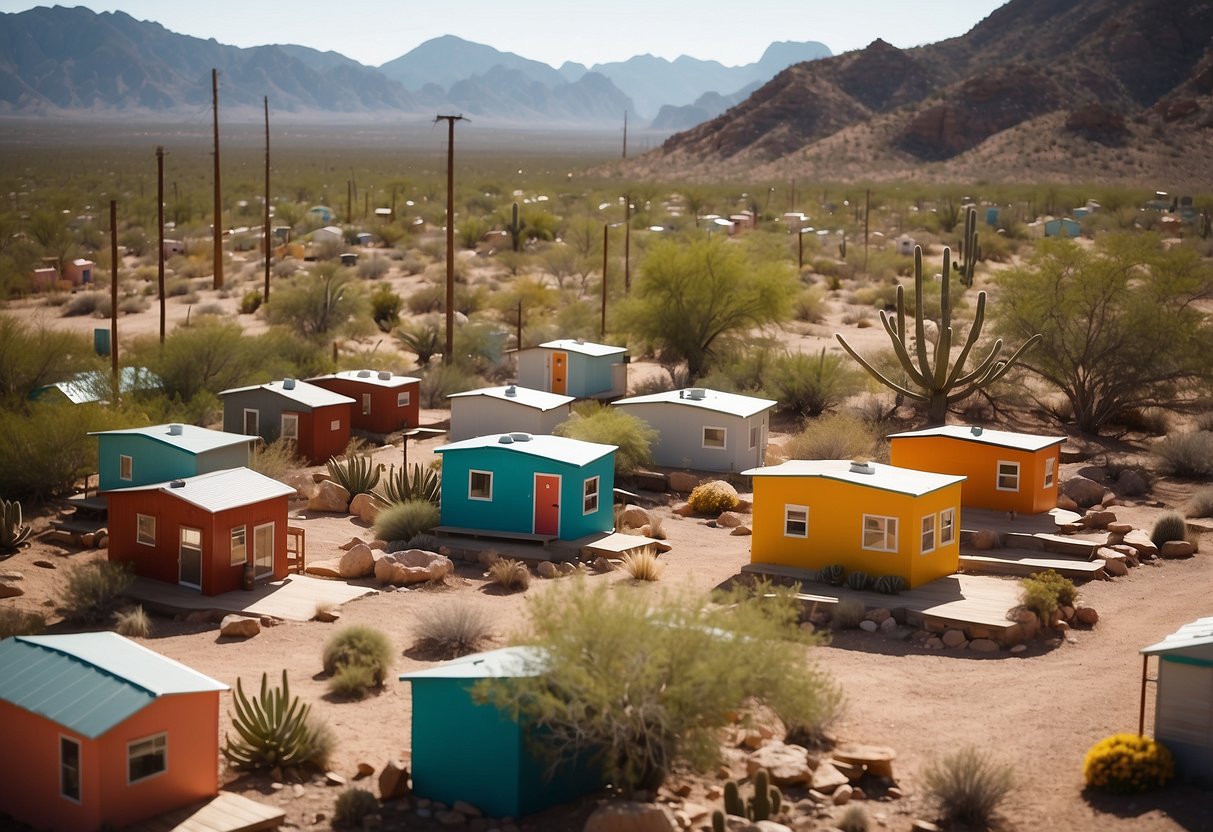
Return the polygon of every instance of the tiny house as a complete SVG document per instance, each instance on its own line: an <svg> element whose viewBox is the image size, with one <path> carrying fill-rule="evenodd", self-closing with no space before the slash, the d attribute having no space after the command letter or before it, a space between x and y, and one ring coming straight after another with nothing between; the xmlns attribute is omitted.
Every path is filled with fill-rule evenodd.
<svg viewBox="0 0 1213 832"><path fill-rule="evenodd" d="M873 577L898 575L912 588L956 572L959 564L959 512L963 477L908 469L877 463L840 460L792 460L781 464L742 472L753 479L752 562L815 570L839 564L848 572L861 571Z"/></svg>
<svg viewBox="0 0 1213 832"><path fill-rule="evenodd" d="M1075 238L1080 237L1081 230L1079 221L1072 218L1054 218L1043 221L1044 237Z"/></svg>
<svg viewBox="0 0 1213 832"><path fill-rule="evenodd" d="M360 369L341 372L309 379L309 383L354 400L351 421L351 428L377 434L387 434L407 428L417 427L419 423L419 379L386 371Z"/></svg>
<svg viewBox="0 0 1213 832"><path fill-rule="evenodd" d="M262 437L267 443L282 438L294 440L298 453L311 464L321 464L344 451L350 440L354 399L309 383L290 378L259 385L230 389L220 393L224 407L224 431Z"/></svg>
<svg viewBox="0 0 1213 832"><path fill-rule="evenodd" d="M612 404L648 423L659 435L651 452L656 465L714 472L734 472L764 464L769 426L769 411L778 403L771 400L701 388L688 388L621 399Z"/></svg>
<svg viewBox="0 0 1213 832"><path fill-rule="evenodd" d="M83 404L109 401L113 393L113 380L110 373L99 371L83 371L64 381L41 386L30 391L29 400L39 399L48 401L63 400L76 404ZM118 375L120 394L134 394L151 392L162 388L162 380L147 368L129 366L121 368ZM107 346L109 329L97 330L105 334Z"/></svg>
<svg viewBox="0 0 1213 832"><path fill-rule="evenodd" d="M81 258L77 258L67 263L64 268L64 278L74 287L84 287L92 284L95 265L93 261Z"/></svg>
<svg viewBox="0 0 1213 832"><path fill-rule="evenodd" d="M203 595L216 595L242 588L246 566L251 566L256 580L281 580L287 576L288 501L296 489L245 468L235 468L160 483L108 491L109 558L112 562L128 564L136 575L196 589Z"/></svg>
<svg viewBox="0 0 1213 832"><path fill-rule="evenodd" d="M456 441L493 433L512 432L524 432L534 434L551 434L557 426L571 416L574 397L513 385L476 389L448 396L451 411L449 438Z"/></svg>
<svg viewBox="0 0 1213 832"><path fill-rule="evenodd" d="M98 436L99 491L157 483L208 472L249 466L255 437L212 430L192 425L175 423L146 427L93 432L89 435Z"/></svg>
<svg viewBox="0 0 1213 832"><path fill-rule="evenodd" d="M448 444L434 450L442 455L441 522L446 527L534 536L549 539L571 540L614 529L613 504L615 446L550 435L536 435L518 432L482 436Z"/></svg>
<svg viewBox="0 0 1213 832"><path fill-rule="evenodd" d="M538 753L532 737L533 730L490 703L476 702L472 688L483 680L504 680L541 674L544 654L534 648L510 647L466 656L437 666L401 675L400 680L410 682L412 691L411 769L414 794L451 805L456 801L467 801L489 816L518 818L577 798L604 786L602 775L583 761L562 761L558 767Z"/></svg>
<svg viewBox="0 0 1213 832"><path fill-rule="evenodd" d="M963 505L967 507L1031 514L1046 512L1057 507L1059 454L1064 437L1052 437L988 429L975 426L949 425L890 435L890 463L898 466L967 477L963 492Z"/></svg>
<svg viewBox="0 0 1213 832"><path fill-rule="evenodd" d="M1158 643L1143 649L1143 687L1146 681L1145 664L1151 654L1158 657L1154 737L1169 749L1175 758L1177 772L1186 779L1213 780L1213 617L1199 619L1184 626ZM1143 689L1143 709L1146 695Z"/></svg>
<svg viewBox="0 0 1213 832"><path fill-rule="evenodd" d="M344 234L341 227L329 225L324 227L316 229L313 233L312 237L314 242L318 244L341 243L344 239Z"/></svg>
<svg viewBox="0 0 1213 832"><path fill-rule="evenodd" d="M218 794L219 694L229 687L110 631L64 635L18 636L0 641L0 724L4 724L8 752L0 756L0 813L35 828L62 832L122 828Z"/></svg>
<svg viewBox="0 0 1213 832"><path fill-rule="evenodd" d="M624 395L627 387L627 348L588 342L578 339L560 339L517 351L517 376L519 385L533 389L581 398L611 398Z"/></svg>

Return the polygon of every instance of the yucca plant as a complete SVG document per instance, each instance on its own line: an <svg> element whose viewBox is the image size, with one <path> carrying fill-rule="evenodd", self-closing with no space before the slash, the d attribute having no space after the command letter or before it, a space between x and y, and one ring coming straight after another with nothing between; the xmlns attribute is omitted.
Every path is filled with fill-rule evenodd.
<svg viewBox="0 0 1213 832"><path fill-rule="evenodd" d="M403 466L398 473L393 463L382 480L378 494L386 503L398 503L410 500L425 500L437 505L441 503L441 474L435 469L415 464L407 471Z"/></svg>
<svg viewBox="0 0 1213 832"><path fill-rule="evenodd" d="M244 692L239 678L233 698L234 706L233 725L239 736L234 740L226 734L223 754L235 768L252 770L279 767L288 768L301 766L309 762L316 752L316 730L309 721L311 706L290 695L287 674L283 669L281 687L269 688L267 674L263 672L259 696L255 699L249 698Z"/></svg>
<svg viewBox="0 0 1213 832"><path fill-rule="evenodd" d="M380 480L380 467L374 463L369 455L350 455L343 461L339 461L334 457L330 458L327 463L330 478L346 489L351 496L362 493L371 493Z"/></svg>
<svg viewBox="0 0 1213 832"><path fill-rule="evenodd" d="M29 537L31 530L29 525L23 523L22 508L19 501L0 500L0 553L6 554L17 550Z"/></svg>

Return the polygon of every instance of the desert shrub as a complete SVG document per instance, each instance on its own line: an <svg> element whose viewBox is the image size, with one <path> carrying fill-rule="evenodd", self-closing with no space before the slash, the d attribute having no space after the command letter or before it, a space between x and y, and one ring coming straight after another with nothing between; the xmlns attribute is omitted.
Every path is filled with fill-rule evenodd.
<svg viewBox="0 0 1213 832"><path fill-rule="evenodd" d="M649 525L649 533L647 536L655 540L664 540L668 538L664 528L664 518L659 516L652 516Z"/></svg>
<svg viewBox="0 0 1213 832"><path fill-rule="evenodd" d="M688 498L688 504L695 513L712 515L733 510L739 505L739 499L735 490L721 481L712 481L698 485L693 489Z"/></svg>
<svg viewBox="0 0 1213 832"><path fill-rule="evenodd" d="M1164 786L1174 775L1174 762L1170 751L1156 740L1132 734L1122 733L1110 736L1098 742L1088 751L1084 759L1083 774L1087 786L1098 790L1121 794L1140 793Z"/></svg>
<svg viewBox="0 0 1213 832"><path fill-rule="evenodd" d="M405 303L412 315L423 315L429 313L443 311L445 304L445 287L437 284L427 284L417 289L405 299Z"/></svg>
<svg viewBox="0 0 1213 832"><path fill-rule="evenodd" d="M489 582L499 586L507 592L525 591L529 586L531 574L525 563L507 558L500 558L490 565L487 572Z"/></svg>
<svg viewBox="0 0 1213 832"><path fill-rule="evenodd" d="M410 541L416 534L429 530L440 523L440 509L428 500L407 500L388 505L377 515L374 525L374 529L377 539L388 541Z"/></svg>
<svg viewBox="0 0 1213 832"><path fill-rule="evenodd" d="M565 764L593 748L608 780L624 791L657 787L677 764L703 770L720 759L719 731L749 705L770 707L786 724L806 724L819 712L824 692L835 687L808 658L803 648L814 640L799 628L800 609L791 591L766 584L717 594L712 599L690 594L654 599L651 592L622 591L573 580L538 595L528 605L531 639L544 672L533 677L483 681L472 692L516 717L545 727L544 749L553 765Z"/></svg>
<svg viewBox="0 0 1213 832"><path fill-rule="evenodd" d="M770 395L778 401L782 410L803 417L815 417L864 389L864 375L847 356L828 352L823 348L817 356L804 353L787 353L772 360L767 376L766 387Z"/></svg>
<svg viewBox="0 0 1213 832"><path fill-rule="evenodd" d="M131 609L120 611L115 615L115 631L122 636L130 638L146 638L150 636L152 631L152 626L150 618L141 605L137 605Z"/></svg>
<svg viewBox="0 0 1213 832"><path fill-rule="evenodd" d="M334 743L333 734L311 718L311 706L290 695L287 671L283 670L281 687L269 687L267 674L263 672L259 695L255 698L245 695L240 678L233 696L232 725L237 735L234 740L230 734L226 736L222 751L225 757L234 768L246 770L301 767L310 764L321 766L330 754Z"/></svg>
<svg viewBox="0 0 1213 832"><path fill-rule="evenodd" d="M389 669L393 652L391 642L383 632L367 626L355 625L344 628L336 633L326 642L322 655L323 670L332 676L329 687L331 691L343 696L353 695L361 697L369 688L382 685ZM346 673L341 672L351 668L359 668Z"/></svg>
<svg viewBox="0 0 1213 832"><path fill-rule="evenodd" d="M1204 487L1195 491L1185 505L1185 513L1187 517L1213 517L1213 487Z"/></svg>
<svg viewBox="0 0 1213 832"><path fill-rule="evenodd" d="M371 689L378 686L374 680L374 671L368 666L357 664L350 664L341 667L333 673L328 682L328 691L335 696L340 698L356 700L364 698Z"/></svg>
<svg viewBox="0 0 1213 832"><path fill-rule="evenodd" d="M451 602L432 606L418 614L415 629L417 636L416 646L427 654L444 659L450 659L476 652L492 638L491 620L482 609L463 602Z"/></svg>
<svg viewBox="0 0 1213 832"><path fill-rule="evenodd" d="M863 807L856 805L850 805L841 817L834 824L840 832L867 832L870 828L870 821L866 811Z"/></svg>
<svg viewBox="0 0 1213 832"><path fill-rule="evenodd" d="M1076 597L1076 590L1072 581L1053 570L1047 570L1027 577L1020 580L1020 599L1023 607L1036 613L1041 622L1047 624L1056 613L1060 606L1072 606Z"/></svg>
<svg viewBox="0 0 1213 832"><path fill-rule="evenodd" d="M359 278L377 280L382 278L387 275L391 267L390 259L378 255L362 260L357 264L356 273Z"/></svg>
<svg viewBox="0 0 1213 832"><path fill-rule="evenodd" d="M576 406L572 416L557 426L554 432L558 435L589 442L616 445L615 462L616 471L620 474L631 473L651 461L651 447L657 438L656 431L644 421L620 408L605 406L592 402Z"/></svg>
<svg viewBox="0 0 1213 832"><path fill-rule="evenodd" d="M831 612L830 624L834 630L845 630L857 628L867 612L862 602L852 599L843 599L838 601Z"/></svg>
<svg viewBox="0 0 1213 832"><path fill-rule="evenodd" d="M1170 426L1170 416L1167 411L1157 407L1127 408L1120 411L1112 417L1111 422L1127 429L1154 436L1162 436L1168 433Z"/></svg>
<svg viewBox="0 0 1213 832"><path fill-rule="evenodd" d="M106 561L98 561L73 567L68 574L62 600L64 617L73 623L91 625L108 622L119 604L123 594L135 577L125 565Z"/></svg>
<svg viewBox="0 0 1213 832"><path fill-rule="evenodd" d="M138 295L128 295L120 300L118 308L120 312L125 314L138 313L145 311L149 308L149 302L145 297Z"/></svg>
<svg viewBox="0 0 1213 832"><path fill-rule="evenodd" d="M369 815L377 814L380 809L379 800L368 790L356 787L351 787L339 795L335 803L333 819L335 825L360 829L364 827L363 819Z"/></svg>
<svg viewBox="0 0 1213 832"><path fill-rule="evenodd" d="M875 427L854 416L843 413L833 413L808 422L803 430L784 443L784 449L789 458L798 459L869 459L877 456L881 444L880 435Z"/></svg>
<svg viewBox="0 0 1213 832"><path fill-rule="evenodd" d="M238 309L239 314L254 314L260 307L263 301L263 297L260 291L255 289L245 292L241 299Z"/></svg>
<svg viewBox="0 0 1213 832"><path fill-rule="evenodd" d="M658 580L664 568L665 564L659 561L657 555L648 548L639 552L625 554L621 560L622 569L632 578L636 580L652 582Z"/></svg>
<svg viewBox="0 0 1213 832"><path fill-rule="evenodd" d="M1009 795L1014 786L1014 778L1011 766L994 762L989 752L972 747L965 747L928 764L924 772L924 780L928 794L937 802L942 813L948 820L959 821L978 826L988 825L998 807Z"/></svg>
<svg viewBox="0 0 1213 832"><path fill-rule="evenodd" d="M297 454L297 446L293 440L280 438L271 443L260 442L255 444L250 464L251 469L273 479L282 479L289 473L303 466L304 462Z"/></svg>
<svg viewBox="0 0 1213 832"><path fill-rule="evenodd" d="M371 293L370 298L372 318L378 326L381 331L388 332L398 323L400 313L404 303L389 284L384 283L377 286ZM378 260L372 262L382 262L386 264L385 260Z"/></svg>
<svg viewBox="0 0 1213 832"><path fill-rule="evenodd" d="M0 640L19 635L35 635L41 633L46 627L46 618L39 613L27 612L12 607L4 606L0 608Z"/></svg>
<svg viewBox="0 0 1213 832"><path fill-rule="evenodd" d="M812 323L819 323L824 320L829 310L829 306L825 290L820 287L813 287L806 290L796 297L793 306L793 314L796 320Z"/></svg>
<svg viewBox="0 0 1213 832"><path fill-rule="evenodd" d="M854 290L852 297L853 302L859 305L867 307L873 307L879 310L891 310L895 308L897 295L897 283L881 283Z"/></svg>
<svg viewBox="0 0 1213 832"><path fill-rule="evenodd" d="M447 398L450 394L472 390L482 385L481 380L476 374L456 365L440 365L431 368L421 375L419 390L421 406L427 408L448 408Z"/></svg>
<svg viewBox="0 0 1213 832"><path fill-rule="evenodd" d="M1176 511L1167 511L1157 517L1152 527L1151 540L1155 546L1161 547L1165 543L1171 541L1184 540L1187 532L1187 526L1184 516Z"/></svg>
<svg viewBox="0 0 1213 832"><path fill-rule="evenodd" d="M109 295L103 292L81 292L73 295L67 303L63 306L62 315L66 317L95 315L103 317L109 315L111 311L111 300Z"/></svg>

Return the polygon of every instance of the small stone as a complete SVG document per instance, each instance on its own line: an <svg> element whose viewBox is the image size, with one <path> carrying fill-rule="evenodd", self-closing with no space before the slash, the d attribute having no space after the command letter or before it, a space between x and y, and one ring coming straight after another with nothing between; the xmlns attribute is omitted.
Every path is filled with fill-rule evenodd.
<svg viewBox="0 0 1213 832"><path fill-rule="evenodd" d="M576 565L567 561L556 564L556 565L560 575L567 576L572 574L577 571Z"/></svg>
<svg viewBox="0 0 1213 832"><path fill-rule="evenodd" d="M692 517L695 513L688 502L681 502L676 504L671 508L671 512L675 515L683 517Z"/></svg>
<svg viewBox="0 0 1213 832"><path fill-rule="evenodd" d="M752 777L759 769L766 769L770 776L771 782L776 785L805 784L812 782L814 775L808 756L808 752L802 747L777 741L771 742L750 754L746 759L747 775Z"/></svg>
<svg viewBox="0 0 1213 832"><path fill-rule="evenodd" d="M891 786L885 791L885 796L893 800L901 799L903 796L902 790L896 786Z"/></svg>
<svg viewBox="0 0 1213 832"><path fill-rule="evenodd" d="M1118 491L1122 494L1128 497L1137 497L1146 494L1148 490L1148 485L1144 477L1135 470L1126 468L1119 473L1116 486Z"/></svg>
<svg viewBox="0 0 1213 832"><path fill-rule="evenodd" d="M811 789L824 794L831 794L843 786L849 786L849 778L835 767L831 762L821 762L812 774Z"/></svg>
<svg viewBox="0 0 1213 832"><path fill-rule="evenodd" d="M330 480L325 480L319 483L315 492L308 501L307 507L309 511L344 514L348 512L351 495L343 486Z"/></svg>
<svg viewBox="0 0 1213 832"><path fill-rule="evenodd" d="M752 530L749 526L743 525L738 525L731 530L730 535L733 536L752 536Z"/></svg>
<svg viewBox="0 0 1213 832"><path fill-rule="evenodd" d="M1105 529L1117 519L1115 513L1105 510L1090 509L1086 512L1081 521L1084 526L1091 529Z"/></svg>
<svg viewBox="0 0 1213 832"><path fill-rule="evenodd" d="M365 523L373 524L385 504L372 494L361 493L354 496L350 502L349 507L350 513L358 517Z"/></svg>
<svg viewBox="0 0 1213 832"><path fill-rule="evenodd" d="M859 623L859 628L865 632L874 633L879 629L879 625L875 622L868 620L864 620Z"/></svg>
<svg viewBox="0 0 1213 832"><path fill-rule="evenodd" d="M977 652L988 653L993 653L998 652L999 648L998 644L994 641L990 639L975 639L970 641L968 646L970 650Z"/></svg>
<svg viewBox="0 0 1213 832"><path fill-rule="evenodd" d="M1074 606L1064 605L1059 607L1058 611L1061 618L1067 621L1071 621L1074 616L1075 610Z"/></svg>
<svg viewBox="0 0 1213 832"><path fill-rule="evenodd" d="M943 633L941 639L944 646L951 648L963 647L967 641L963 631L956 629L949 629Z"/></svg>
<svg viewBox="0 0 1213 832"><path fill-rule="evenodd" d="M24 576L21 572L13 570L0 572L0 581L18 582L24 580Z"/></svg>
<svg viewBox="0 0 1213 832"><path fill-rule="evenodd" d="M334 607L321 607L315 613L312 619L318 622L329 623L333 623L340 619L341 615L340 610Z"/></svg>
<svg viewBox="0 0 1213 832"><path fill-rule="evenodd" d="M340 578L340 561L336 559L319 561L308 563L305 568L305 573L319 577L330 578Z"/></svg>
<svg viewBox="0 0 1213 832"><path fill-rule="evenodd" d="M343 786L347 784L347 780L344 776L332 771L326 771L324 776L326 785L333 786Z"/></svg>
<svg viewBox="0 0 1213 832"><path fill-rule="evenodd" d="M1009 652L1013 654L1019 654L1027 651L1027 646L1021 643L1015 645L1010 648Z"/></svg>
<svg viewBox="0 0 1213 832"><path fill-rule="evenodd" d="M888 635L894 634L897 631L898 627L896 620L890 617L880 622L879 629L883 634Z"/></svg>
<svg viewBox="0 0 1213 832"><path fill-rule="evenodd" d="M359 762L357 765L357 774L355 775L355 779L362 779L373 775L375 771L374 767L370 764L365 762Z"/></svg>
<svg viewBox="0 0 1213 832"><path fill-rule="evenodd" d="M847 783L838 787L833 793L833 803L836 805L844 805L849 802L853 795L854 791L853 787Z"/></svg>
<svg viewBox="0 0 1213 832"><path fill-rule="evenodd" d="M380 773L378 783L381 800L385 802L402 798L409 794L409 771L402 760L389 760Z"/></svg>
<svg viewBox="0 0 1213 832"><path fill-rule="evenodd" d="M260 620L237 615L227 615L222 620L220 626L220 637L245 639L258 635L261 629Z"/></svg>
<svg viewBox="0 0 1213 832"><path fill-rule="evenodd" d="M603 556L598 556L592 563L593 569L598 572L603 573L614 571L615 567L611 560Z"/></svg>
<svg viewBox="0 0 1213 832"><path fill-rule="evenodd" d="M375 558L371 549L366 544L358 544L346 551L341 557L339 561L338 571L341 577L347 579L354 579L367 577L373 574L375 569Z"/></svg>
<svg viewBox="0 0 1213 832"><path fill-rule="evenodd" d="M893 748L886 746L851 743L847 743L836 748L833 753L833 757L838 760L849 764L862 767L869 775L894 780L892 764L896 757L896 753Z"/></svg>
<svg viewBox="0 0 1213 832"><path fill-rule="evenodd" d="M536 573L541 578L549 579L558 577L559 573L557 566L550 561L541 561L536 567Z"/></svg>
<svg viewBox="0 0 1213 832"><path fill-rule="evenodd" d="M867 612L864 616L865 620L869 620L874 622L879 625L891 617L891 613L889 609L885 608L876 608Z"/></svg>
<svg viewBox="0 0 1213 832"><path fill-rule="evenodd" d="M619 517L619 525L625 528L630 528L637 529L646 525L651 525L652 521L652 516L648 511L641 507L634 505L627 505L622 511Z"/></svg>
<svg viewBox="0 0 1213 832"><path fill-rule="evenodd" d="M940 638L932 636L924 642L924 647L931 650L938 650L943 649L944 645L943 641Z"/></svg>
<svg viewBox="0 0 1213 832"><path fill-rule="evenodd" d="M33 565L40 568L53 570L58 568L53 562L44 559L34 560Z"/></svg>
<svg viewBox="0 0 1213 832"><path fill-rule="evenodd" d="M1094 626L1099 620L1099 614L1094 608L1088 607L1079 607L1076 611L1076 617L1077 623L1087 627Z"/></svg>
<svg viewBox="0 0 1213 832"><path fill-rule="evenodd" d="M862 788L855 786L853 789L851 797L852 801L863 801L867 799L867 796L865 792Z"/></svg>
<svg viewBox="0 0 1213 832"><path fill-rule="evenodd" d="M583 832L617 832L624 829L630 832L668 832L677 828L671 812L667 807L655 804L632 801L606 802L591 814L584 825Z"/></svg>
<svg viewBox="0 0 1213 832"><path fill-rule="evenodd" d="M26 594L23 589L15 584L4 581L0 581L0 599L16 597Z"/></svg>
<svg viewBox="0 0 1213 832"><path fill-rule="evenodd" d="M366 545L364 541L360 537L354 536L347 543L341 544L338 548L344 551L348 551L358 545Z"/></svg>
<svg viewBox="0 0 1213 832"><path fill-rule="evenodd" d="M467 817L458 811L448 810L435 811L435 818L442 826L453 826L465 824L467 821Z"/></svg>
<svg viewBox="0 0 1213 832"><path fill-rule="evenodd" d="M911 832L941 832L941 827L934 823L926 820L916 819L911 824L910 828Z"/></svg>
<svg viewBox="0 0 1213 832"><path fill-rule="evenodd" d="M1186 540L1174 540L1163 543L1158 555L1164 559L1179 559L1192 557L1194 553L1194 548L1192 544Z"/></svg>
<svg viewBox="0 0 1213 832"><path fill-rule="evenodd" d="M1109 575L1115 577L1120 577L1128 574L1129 569L1125 557L1121 556L1120 557L1108 558L1104 559L1104 571Z"/></svg>
<svg viewBox="0 0 1213 832"><path fill-rule="evenodd" d="M301 783L292 784L292 793L295 798L303 797L306 792L305 788Z"/></svg>
<svg viewBox="0 0 1213 832"><path fill-rule="evenodd" d="M743 519L741 515L732 511L723 511L716 519L717 526L728 528L733 528L743 524Z"/></svg>
<svg viewBox="0 0 1213 832"><path fill-rule="evenodd" d="M1120 534L1122 535L1132 531L1134 527L1131 523L1121 522L1118 521L1109 523L1106 528L1107 531L1114 534Z"/></svg>

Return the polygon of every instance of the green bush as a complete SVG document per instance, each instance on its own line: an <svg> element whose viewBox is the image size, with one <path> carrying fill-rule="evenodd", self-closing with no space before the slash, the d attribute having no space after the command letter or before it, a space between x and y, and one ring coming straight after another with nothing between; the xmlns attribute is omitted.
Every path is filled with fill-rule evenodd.
<svg viewBox="0 0 1213 832"><path fill-rule="evenodd" d="M739 497L734 489L726 483L717 480L698 485L691 492L688 498L688 503L691 509L698 514L717 515L725 511L733 511L740 503Z"/></svg>
<svg viewBox="0 0 1213 832"><path fill-rule="evenodd" d="M416 620L415 631L417 635L416 647L435 658L451 659L479 651L492 637L491 620L483 610L466 602L452 601L447 603L437 604L419 612Z"/></svg>
<svg viewBox="0 0 1213 832"><path fill-rule="evenodd" d="M794 459L870 459L877 456L881 445L881 437L873 426L851 415L843 413L836 413L823 416L807 423L804 429L784 443L784 450L788 457Z"/></svg>
<svg viewBox="0 0 1213 832"><path fill-rule="evenodd" d="M1094 745L1084 757L1083 772L1085 783L1093 789L1119 794L1141 793L1164 786L1174 775L1174 760L1169 750L1156 740L1133 734L1122 733L1107 737Z"/></svg>
<svg viewBox="0 0 1213 832"><path fill-rule="evenodd" d="M374 527L376 538L387 542L408 541L420 533L427 531L440 524L440 508L427 500L408 500L391 504L380 511L375 520Z"/></svg>
<svg viewBox="0 0 1213 832"><path fill-rule="evenodd" d="M836 821L835 825L840 832L867 832L870 828L870 821L865 809L858 805L849 805L840 819Z"/></svg>
<svg viewBox="0 0 1213 832"><path fill-rule="evenodd" d="M63 614L66 619L76 624L93 625L107 623L121 602L123 594L133 581L134 576L125 565L106 561L98 561L76 566L69 571L62 599Z"/></svg>
<svg viewBox="0 0 1213 832"><path fill-rule="evenodd" d="M111 298L106 292L76 292L63 307L62 315L67 317L78 316L92 316L105 317L111 314Z"/></svg>
<svg viewBox="0 0 1213 832"><path fill-rule="evenodd" d="M849 397L861 391L864 385L864 374L856 368L850 359L837 353L828 353L824 348L815 356L804 353L788 353L773 359L767 375L766 389L784 411L802 417L816 417L828 409L836 407Z"/></svg>
<svg viewBox="0 0 1213 832"><path fill-rule="evenodd" d="M254 289L244 293L238 308L239 314L243 314L250 315L255 313L260 307L263 301L261 291Z"/></svg>
<svg viewBox="0 0 1213 832"><path fill-rule="evenodd" d="M27 612L8 606L0 606L0 640L19 635L35 635L44 631L46 627L46 619L42 614L34 612Z"/></svg>
<svg viewBox="0 0 1213 832"><path fill-rule="evenodd" d="M965 747L928 764L924 772L924 780L928 794L937 802L943 815L950 821L958 821L982 827L988 826L999 805L1008 797L1014 786L1014 776L1010 766L996 763L988 752L971 747Z"/></svg>
<svg viewBox="0 0 1213 832"><path fill-rule="evenodd" d="M237 735L234 740L230 734L226 736L222 752L233 768L247 770L301 767L310 764L321 765L332 749L332 733L317 726L310 714L311 706L290 695L287 673L283 670L281 687L268 687L268 674L263 673L259 695L255 698L245 695L239 678L233 697L232 725Z"/></svg>
<svg viewBox="0 0 1213 832"><path fill-rule="evenodd" d="M656 431L644 421L620 408L606 406L593 402L576 405L572 416L554 429L557 435L589 442L616 445L615 460L616 473L627 474L639 469L651 461L651 448L657 437Z"/></svg>
<svg viewBox="0 0 1213 832"><path fill-rule="evenodd" d="M1161 548L1164 543L1172 541L1181 541L1186 539L1187 525L1184 516L1176 511L1167 511L1156 518L1151 531L1151 540L1156 546Z"/></svg>
<svg viewBox="0 0 1213 832"><path fill-rule="evenodd" d="M358 664L348 664L340 667L330 678L328 684L328 691L339 698L356 700L364 698L371 689L378 686L374 679L374 671L369 667Z"/></svg>
<svg viewBox="0 0 1213 832"><path fill-rule="evenodd" d="M1213 487L1205 487L1197 490L1192 494L1185 506L1185 513L1187 517L1213 517Z"/></svg>
<svg viewBox="0 0 1213 832"><path fill-rule="evenodd" d="M339 461L333 456L326 463L330 479L344 488L352 498L356 494L371 493L380 481L380 469L369 454L362 455L354 453Z"/></svg>
<svg viewBox="0 0 1213 832"><path fill-rule="evenodd" d="M324 672L331 675L337 673L343 668L354 666L365 668L370 675L370 685L379 686L386 679L393 655L393 650L390 640L383 632L367 626L355 625L346 627L331 636L323 650L322 660Z"/></svg>
<svg viewBox="0 0 1213 832"><path fill-rule="evenodd" d="M793 313L796 320L812 323L821 323L829 312L829 304L824 290L820 287L813 287L806 290L796 297L793 307Z"/></svg>
<svg viewBox="0 0 1213 832"><path fill-rule="evenodd" d="M371 310L373 319L382 332L390 332L398 322L400 313L403 307L403 302L389 284L384 283L376 286L370 296ZM387 261L380 259L371 262L383 263L386 267Z"/></svg>
<svg viewBox="0 0 1213 832"><path fill-rule="evenodd" d="M378 813L380 809L380 803L370 791L357 787L351 787L338 796L335 805L333 819L335 825L360 829L364 827L363 818Z"/></svg>
<svg viewBox="0 0 1213 832"><path fill-rule="evenodd" d="M529 588L531 574L526 564L521 561L504 558L499 558L490 565L487 572L489 582L499 586L507 592L524 591Z"/></svg>
<svg viewBox="0 0 1213 832"><path fill-rule="evenodd" d="M1076 590L1072 581L1053 570L1047 570L1027 577L1020 580L1020 594L1021 604L1027 609L1036 613L1042 624L1048 624L1061 606L1072 606L1076 598Z"/></svg>
<svg viewBox="0 0 1213 832"><path fill-rule="evenodd" d="M254 447L250 464L251 469L272 479L282 480L293 471L304 466L305 462L297 455L297 446L294 440L280 438L271 443L257 442Z"/></svg>
<svg viewBox="0 0 1213 832"><path fill-rule="evenodd" d="M37 501L70 491L85 474L96 469L96 444L88 432L116 427L125 417L120 410L99 404L77 404L53 400L32 402L27 407L0 408L0 493L11 499Z"/></svg>
<svg viewBox="0 0 1213 832"><path fill-rule="evenodd" d="M419 387L420 402L422 407L434 409L450 407L446 399L449 395L474 389L482 385L482 380L474 373L457 365L441 365L431 368L421 375Z"/></svg>

